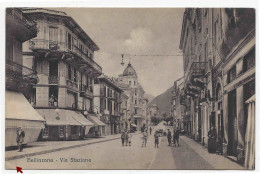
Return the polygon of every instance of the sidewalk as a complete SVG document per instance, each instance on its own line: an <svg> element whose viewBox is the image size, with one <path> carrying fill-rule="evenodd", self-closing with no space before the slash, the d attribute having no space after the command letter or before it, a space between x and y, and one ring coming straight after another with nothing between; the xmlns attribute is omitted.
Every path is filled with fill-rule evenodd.
<svg viewBox="0 0 260 174"><path fill-rule="evenodd" d="M191 148L210 164L216 168L214 169L222 169L226 168L229 169L243 170L247 169L240 165L235 162L232 161L225 157L224 156L213 153L209 153L206 147L196 142L192 139L185 136L180 136L181 141L182 140L190 146L190 148Z"/></svg>
<svg viewBox="0 0 260 174"><path fill-rule="evenodd" d="M50 141L34 142L27 145L25 147L22 152L18 152L17 148L16 150L5 151L5 161L13 160L22 158L27 157L54 152L69 149L78 147L85 146L97 143L109 141L119 139L121 138L121 134L117 134L113 135L110 135L102 137L96 138L88 138L83 140L73 141ZM132 135L140 134L137 132Z"/></svg>

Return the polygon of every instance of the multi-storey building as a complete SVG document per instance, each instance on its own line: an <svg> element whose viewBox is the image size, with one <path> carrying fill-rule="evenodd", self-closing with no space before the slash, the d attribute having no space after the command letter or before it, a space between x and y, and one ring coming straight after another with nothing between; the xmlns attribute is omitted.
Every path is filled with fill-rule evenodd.
<svg viewBox="0 0 260 174"><path fill-rule="evenodd" d="M31 102L37 110L46 120L46 127L42 132L42 139L55 140L69 140L82 138L86 135L93 124L84 117L82 113L86 114L93 111L93 79L102 74L102 69L94 60L94 51L97 51L99 48L87 34L78 24L75 20L63 12L53 10L37 8L27 8L22 11L37 22L38 34L36 38L30 40L24 44L23 54L25 63L37 70L37 74L39 81L32 91L31 96Z"/></svg>
<svg viewBox="0 0 260 174"><path fill-rule="evenodd" d="M129 120L127 119L129 119L127 114L130 110L128 108L128 102L129 98L127 94L123 93L121 95L121 113L123 114L121 118L121 130L127 130L129 125Z"/></svg>
<svg viewBox="0 0 260 174"><path fill-rule="evenodd" d="M186 113L190 114L191 128L191 133L196 140L206 144L208 140L207 134L211 126L215 127L217 134L217 150L221 152L226 156L234 156L240 164L243 164L244 159L243 155L245 150L245 134L247 122L247 110L245 101L255 94L255 13L254 9L208 9L199 8L195 9L186 9L184 14L180 44L180 49L183 50L184 70L184 85L181 103L186 106Z"/></svg>
<svg viewBox="0 0 260 174"><path fill-rule="evenodd" d="M180 129L184 129L184 123L187 128L187 126L185 120L185 106L181 104L180 99L181 101L181 91L183 88L183 78L176 80L174 83L172 91L171 106L171 111L173 119L174 125L176 128ZM186 130L187 132L187 129Z"/></svg>
<svg viewBox="0 0 260 174"><path fill-rule="evenodd" d="M136 126L137 130L141 130L141 127L144 127L146 123L145 122L145 109L146 109L144 105L144 94L145 92L142 87L138 81L138 77L136 72L135 70L130 63L129 63L127 67L125 69L123 73L124 74L119 75L119 76L118 82L121 83L128 84L130 89L133 90L134 94L130 97L130 99L133 98L133 103L134 107L132 120L132 126Z"/></svg>
<svg viewBox="0 0 260 174"><path fill-rule="evenodd" d="M101 119L105 124L106 122L106 127L105 129L106 135L116 134L121 132L121 104L122 102L121 98L122 90L116 83L113 79L108 77L103 74L102 75L95 79L94 88L95 92L94 101L95 106L100 109L99 111L102 115Z"/></svg>
<svg viewBox="0 0 260 174"><path fill-rule="evenodd" d="M147 112L149 119L150 117L151 123L152 121L152 117L156 117L160 118L161 116L160 117L160 112L158 106L155 104L151 104L153 105L149 105L147 108Z"/></svg>
<svg viewBox="0 0 260 174"><path fill-rule="evenodd" d="M22 127L25 132L24 144L26 144L37 140L38 137L42 128L44 128L44 120L33 108L28 101L29 99L29 94L35 84L37 83L38 79L34 70L27 67L23 66L22 49L22 43L37 36L37 27L35 22L25 14L18 8L7 8L6 11L6 90L5 97L6 95L5 135L6 139L5 142L5 146L13 146L17 145L15 137L16 137L16 132L18 127Z"/></svg>

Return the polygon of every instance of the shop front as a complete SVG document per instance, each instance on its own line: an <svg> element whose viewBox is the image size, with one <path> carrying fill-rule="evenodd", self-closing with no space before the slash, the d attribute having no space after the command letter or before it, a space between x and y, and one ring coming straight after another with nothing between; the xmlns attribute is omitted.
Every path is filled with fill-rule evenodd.
<svg viewBox="0 0 260 174"><path fill-rule="evenodd" d="M21 127L24 131L25 133L24 144L28 144L28 143L37 141L37 139L41 131L44 127L44 123L45 121L43 117L35 110L27 100L22 93L10 91L6 91L5 96L6 94L6 102L5 129L5 145L6 147L11 146L15 146L17 145L16 140L16 133L18 128Z"/></svg>
<svg viewBox="0 0 260 174"><path fill-rule="evenodd" d="M84 139L85 135L89 133L90 128L95 124L92 123L83 116L80 112L68 110L60 109L37 109L38 113L46 120L46 124L44 130L43 128L39 137L39 141L54 141L71 140L75 140Z"/></svg>
<svg viewBox="0 0 260 174"><path fill-rule="evenodd" d="M104 136L105 134L105 123L104 123L95 115L88 115L88 117L87 117L89 121L90 121L94 124L93 127L92 126L87 136L88 137L97 137Z"/></svg>

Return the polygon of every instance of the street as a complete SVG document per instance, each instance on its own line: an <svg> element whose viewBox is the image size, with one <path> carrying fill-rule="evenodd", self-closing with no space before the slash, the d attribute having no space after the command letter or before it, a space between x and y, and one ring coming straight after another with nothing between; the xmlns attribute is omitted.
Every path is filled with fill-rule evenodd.
<svg viewBox="0 0 260 174"><path fill-rule="evenodd" d="M24 169L242 169L244 168L220 155L213 154L209 154L206 149L199 144L184 136L180 136L180 147L169 147L166 136L160 137L159 148L154 148L154 143L153 132L152 135L148 137L147 147L142 147L142 141L141 134L134 135L132 138L132 146L122 146L120 139L113 140L70 149L66 150L49 153L42 155L38 155L14 160L6 161L6 169L15 169L16 166L20 166Z"/></svg>

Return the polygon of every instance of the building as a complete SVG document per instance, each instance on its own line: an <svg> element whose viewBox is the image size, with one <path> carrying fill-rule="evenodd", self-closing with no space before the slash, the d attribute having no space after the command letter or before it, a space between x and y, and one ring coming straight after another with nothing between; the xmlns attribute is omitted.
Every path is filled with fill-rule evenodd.
<svg viewBox="0 0 260 174"><path fill-rule="evenodd" d="M121 127L121 102L122 104L121 96L123 92L123 91L120 87L116 85L116 83L113 79L108 77L103 74L102 75L95 79L94 87L95 93L94 104L100 109L99 111L102 115L101 119L105 124L106 122L105 131L106 135L111 135L120 133L122 128Z"/></svg>
<svg viewBox="0 0 260 174"><path fill-rule="evenodd" d="M23 53L24 62L36 70L39 81L35 86L31 93L31 101L35 108L42 116L46 121L46 126L41 135L40 139L47 140L72 140L84 138L88 133L91 127L97 124L91 122L86 118L90 113L94 113L93 102L93 88L94 78L98 77L102 73L102 69L94 60L94 51L97 51L99 48L83 29L79 26L75 20L62 11L57 11L48 9L36 8L27 8L22 11L37 22L38 34L36 38L30 40L24 44Z"/></svg>
<svg viewBox="0 0 260 174"><path fill-rule="evenodd" d="M42 128L44 128L44 124L45 120L37 113L28 101L30 91L36 83L37 83L38 79L34 70L27 67L23 66L22 49L22 43L37 36L37 27L35 22L25 14L24 14L20 8L7 8L6 11L6 79L6 88L5 97L6 95L5 134L6 139L5 142L5 146L16 146L16 132L18 127L22 127L25 133L24 143L27 144L31 142L37 141L39 135Z"/></svg>
<svg viewBox="0 0 260 174"><path fill-rule="evenodd" d="M123 93L121 95L121 113L123 114L121 118L121 130L128 130L129 125L129 121L132 119L129 120L128 113L130 111L128 107L128 102L129 98L127 94Z"/></svg>
<svg viewBox="0 0 260 174"><path fill-rule="evenodd" d="M171 113L170 111L172 118L173 116L174 127L180 129L184 129L187 133L187 123L185 121L185 106L181 104L180 99L181 101L181 92L183 88L183 78L176 80L174 83L172 91L171 106ZM185 129L183 128L186 127Z"/></svg>
<svg viewBox="0 0 260 174"><path fill-rule="evenodd" d="M184 70L184 86L183 90L181 104L185 105L186 111L186 115L189 115L191 124L191 134L194 139L200 142L204 145L207 145L208 139L207 133L211 127L215 127L217 132L217 150L227 156L236 159L238 163L244 164L245 142L245 136L247 121L247 112L246 101L255 94L255 13L254 9L219 9L197 8L193 9L187 8L184 13L180 45L180 49L183 50Z"/></svg>
<svg viewBox="0 0 260 174"><path fill-rule="evenodd" d="M147 108L148 119L149 117L152 123L153 121L153 117L156 118L154 117L161 118L159 109L157 105L155 104L151 104L153 105L149 105Z"/></svg>
<svg viewBox="0 0 260 174"><path fill-rule="evenodd" d="M131 119L131 123L132 127L135 127L136 125L136 130L140 131L142 127L144 127L146 123L145 118L146 118L145 113L146 106L143 104L146 102L144 96L145 91L143 89L141 85L138 81L138 77L136 72L134 68L132 66L130 62L129 63L128 65L123 72L123 74L119 75L118 82L121 83L129 85L129 90L133 90L134 94L130 96L130 99L133 100L133 104L134 108L133 112L133 116Z"/></svg>

